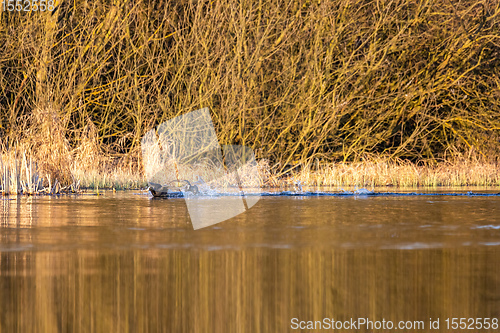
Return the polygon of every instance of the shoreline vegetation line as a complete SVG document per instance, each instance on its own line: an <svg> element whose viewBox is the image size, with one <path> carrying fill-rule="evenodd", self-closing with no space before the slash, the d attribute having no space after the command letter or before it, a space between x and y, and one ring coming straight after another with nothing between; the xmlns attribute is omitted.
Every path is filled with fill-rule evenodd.
<svg viewBox="0 0 500 333"><path fill-rule="evenodd" d="M278 175L270 169L266 160L261 160L256 164L258 179L252 179L245 185L245 175L242 175L243 187L251 188L257 185L264 188L285 189L298 185L315 187L322 186L336 188L350 187L367 188L387 187L410 188L466 187L474 186L491 187L500 186L500 166L477 161L466 160L453 162L448 161L431 165L419 165L406 161L377 160L309 166L302 167L298 166L286 174ZM66 194L79 193L83 190L113 190L146 189L148 185L142 172L139 168L132 170L119 164L104 169L101 164L89 169L82 168L75 162L68 168L71 173L68 181L62 182L39 170L38 164L24 153L19 156L8 154L0 154L0 193L4 195L25 194L29 195L46 194Z"/></svg>

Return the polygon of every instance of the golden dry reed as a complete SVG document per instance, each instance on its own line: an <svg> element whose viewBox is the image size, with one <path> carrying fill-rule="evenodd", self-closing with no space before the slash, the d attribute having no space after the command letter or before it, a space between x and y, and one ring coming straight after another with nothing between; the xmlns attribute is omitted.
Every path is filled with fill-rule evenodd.
<svg viewBox="0 0 500 333"><path fill-rule="evenodd" d="M500 165L493 163L488 163L469 160L464 160L451 162L447 161L435 164L423 164L419 165L406 161L392 161L377 159L379 160L366 160L359 162L343 163L324 165L317 168L305 167L286 178L285 184L293 184L299 181L304 185L311 186L327 186L344 187L353 186L370 188L384 186L409 187L430 187L445 186L449 187L460 186L500 186Z"/></svg>
<svg viewBox="0 0 500 333"><path fill-rule="evenodd" d="M431 184L498 184L497 169L500 135L500 2L493 0L382 1L370 0L171 1L79 0L55 2L55 12L0 12L0 138L6 154L17 144L24 145L42 173L69 185L76 177L89 186L136 186L142 182L140 143L143 134L158 124L175 116L204 107L210 107L220 144L243 144L254 148L258 159L268 159L274 177L284 176L296 165L302 165L302 172L314 173L318 183ZM457 160L463 161L448 168L448 162L436 167L422 169L417 166ZM376 162L380 156L387 157L387 165Z"/></svg>

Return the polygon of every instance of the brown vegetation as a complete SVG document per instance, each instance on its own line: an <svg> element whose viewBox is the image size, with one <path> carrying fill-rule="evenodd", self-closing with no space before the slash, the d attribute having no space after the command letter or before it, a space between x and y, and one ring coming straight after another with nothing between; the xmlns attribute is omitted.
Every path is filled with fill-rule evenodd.
<svg viewBox="0 0 500 333"><path fill-rule="evenodd" d="M287 178L287 183L293 183L299 180L303 185L316 186L331 186L340 187L353 186L364 187L391 186L402 187L471 186L500 186L500 166L495 163L487 163L471 160L465 160L447 161L435 164L417 164L406 161L395 160L371 159L358 162L332 164L315 168L307 167L303 168Z"/></svg>
<svg viewBox="0 0 500 333"><path fill-rule="evenodd" d="M167 1L56 1L56 12L2 12L0 16L0 136L5 153L22 145L37 162L42 173L70 184L75 176L86 177L88 183L112 184L116 166L125 166L126 178L140 180L140 140L143 134L157 124L179 114L209 106L221 144L246 144L256 150L258 159L269 159L273 174L280 176L298 162L306 169L338 162L349 163L356 169L364 156L387 156L392 165L426 164L459 159L463 161L457 168L467 167L467 154L471 153L489 170L497 170L500 134L500 4L493 0L453 2L449 0L427 1L351 1ZM417 179L395 183L428 184L437 182ZM498 176L485 176L488 184L498 184ZM470 184L484 181L464 181L460 175L458 183Z"/></svg>

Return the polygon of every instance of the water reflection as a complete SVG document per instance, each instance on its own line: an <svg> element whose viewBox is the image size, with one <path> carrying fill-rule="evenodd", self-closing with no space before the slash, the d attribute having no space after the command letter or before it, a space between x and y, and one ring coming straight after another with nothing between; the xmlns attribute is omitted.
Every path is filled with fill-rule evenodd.
<svg viewBox="0 0 500 333"><path fill-rule="evenodd" d="M198 231L191 230L184 200L160 201L127 193L103 197L22 198L2 201L0 244L0 331L83 331L239 332L290 332L292 318L303 320L366 318L374 320L423 320L427 325L430 318L441 318L441 331L448 331L442 321L448 317L500 318L500 292L499 269L500 260L499 199L489 198L401 198L354 200L350 198L316 198L295 200L291 198L264 198L250 211L232 220Z"/></svg>
<svg viewBox="0 0 500 333"><path fill-rule="evenodd" d="M474 250L378 251L366 250L276 250L250 249L242 251L148 250L101 251L83 250L55 252L7 252L1 254L1 324L4 331L101 331L238 332L271 332L290 331L290 319L319 320L326 317L342 320L354 317L367 317L376 320L427 320L431 317L499 317L500 295L498 273L498 251L488 248Z"/></svg>

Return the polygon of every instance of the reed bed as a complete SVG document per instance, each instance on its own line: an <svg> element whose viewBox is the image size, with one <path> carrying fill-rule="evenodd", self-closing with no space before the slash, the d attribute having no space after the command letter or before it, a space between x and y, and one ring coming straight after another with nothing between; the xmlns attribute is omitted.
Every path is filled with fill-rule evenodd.
<svg viewBox="0 0 500 333"><path fill-rule="evenodd" d="M0 153L0 194L7 195L15 195L22 194L29 195L52 194L63 194L78 193L86 189L116 189L114 190L144 188L148 185L142 174L125 167L123 165L112 167L105 165L96 165L91 168L82 166L81 161L74 160L69 168L72 181L68 182L66 181L62 182L46 169L40 168L36 162L24 152L19 155L11 153ZM102 156L101 160L106 159Z"/></svg>
<svg viewBox="0 0 500 333"><path fill-rule="evenodd" d="M41 171L37 163L25 153L18 155L0 153L0 193L7 195L25 194L29 195L46 194L76 193L86 189L98 190L103 189L146 189L150 180L164 185L181 178L197 179L192 177L195 173L207 188L215 188L222 190L237 186L248 188L296 188L298 183L305 186L358 187L377 187L392 186L405 188L422 187L435 187L500 186L500 166L495 163L486 163L478 160L468 159L436 163L418 164L402 160L375 159L353 162L330 164L313 164L297 167L286 174L277 174L269 165L269 160L260 160L255 164L243 166L238 172L237 179L235 172L220 178L221 170L217 170L217 178L213 177L214 170L193 169L189 174L176 174L175 169L162 165L162 171L157 173L154 178L146 177L143 170L136 167L134 162L127 167L124 163L111 163L97 165L93 168L83 167L81 163L73 162L70 168L73 181L65 185L49 174Z"/></svg>
<svg viewBox="0 0 500 333"><path fill-rule="evenodd" d="M14 153L6 154L0 154L0 194L5 195L17 195L21 194L28 195L51 194L76 193L80 191L80 182L76 181L68 185L64 186L56 179L52 179L49 173L45 177L41 176L38 166L31 157L28 157L24 151L20 156Z"/></svg>
<svg viewBox="0 0 500 333"><path fill-rule="evenodd" d="M285 174L279 174L272 170L268 160L259 160L256 164L243 166L238 172L238 178L232 173L224 177L220 177L221 170L215 172L219 177L213 178L214 170L193 169L185 171L190 174L176 175L175 168L165 168L163 172L159 172L152 178L148 178L141 172L132 172L121 169L109 169L104 173L97 171L91 173L81 170L75 173L75 178L80 179L85 188L113 188L117 189L146 188L149 180L157 183L164 184L177 179L197 179L197 175L205 181L207 186L221 190L240 185L245 188L253 188L260 187L289 189L292 185L295 189L299 183L305 186L328 186L337 188L348 187L365 187L370 188L390 186L405 188L426 187L460 187L483 186L496 187L500 186L500 165L471 159L418 164L402 160L374 159L357 162L346 162L326 164L312 164L296 168Z"/></svg>
<svg viewBox="0 0 500 333"><path fill-rule="evenodd" d="M500 186L500 165L493 163L474 162L470 160L452 162L448 161L435 164L417 164L404 161L366 161L354 163L342 163L327 165L323 165L314 168L306 167L285 178L287 183L299 182L312 186L330 186L341 187L346 186L370 187L385 186L408 187L432 187L445 186L449 187L468 186Z"/></svg>
<svg viewBox="0 0 500 333"><path fill-rule="evenodd" d="M116 167L96 166L92 168L87 168L85 169L78 166L78 164L74 164L71 170L72 176L77 179L82 189L112 189L116 190L137 189L147 188L147 182L143 174L128 168L122 166Z"/></svg>
<svg viewBox="0 0 500 333"><path fill-rule="evenodd" d="M288 175L290 166L302 165L303 169L297 176L313 183L392 184L405 185L498 184L497 164L500 151L500 3L494 0L430 1L323 0L217 1L172 1L81 0L56 2L55 13L0 13L0 127L0 142L9 153L17 143L25 145L46 187L50 178L66 185L78 178L82 186L136 187L144 183L140 144L144 133L170 118L209 106L220 144L242 144L254 149L257 159L268 161L272 173L264 183L275 184ZM10 189L39 188L32 176L12 176L29 167L20 157L3 171L2 180ZM472 150L481 160L452 162ZM380 156L388 156L388 162L376 162ZM367 154L375 159L362 160Z"/></svg>

